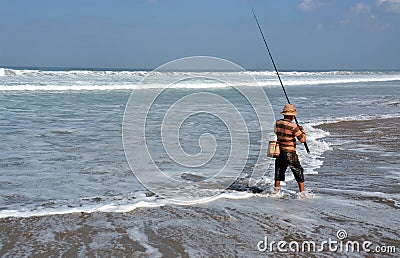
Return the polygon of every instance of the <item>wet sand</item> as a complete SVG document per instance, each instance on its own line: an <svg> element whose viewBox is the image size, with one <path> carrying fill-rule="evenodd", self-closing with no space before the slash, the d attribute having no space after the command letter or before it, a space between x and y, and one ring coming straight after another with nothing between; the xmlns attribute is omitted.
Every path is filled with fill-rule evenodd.
<svg viewBox="0 0 400 258"><path fill-rule="evenodd" d="M257 244L265 238L275 241L300 241L311 240L320 242L331 238L337 240L336 236L337 230L346 230L348 235L347 239L353 241L371 241L375 245L385 245L396 246L399 254L400 206L399 202L400 182L398 173L399 159L399 118L362 121L350 121L318 126L332 134L325 140L332 143L332 150L324 154L324 165L318 171L318 175L306 175L306 187L314 190L317 198L304 200L272 198L260 195L245 199L220 199L210 203L187 206L171 205L155 208L141 208L125 213L80 213L24 218L0 218L0 256L13 257L27 256L32 257L50 257L54 256L73 257L249 257L262 257L270 254L276 257L287 257L288 253L278 252L270 253L257 251ZM333 252L326 249L322 252L303 252L290 254L299 257L395 257L395 254L383 254L359 252ZM295 182L288 182L287 187L297 191Z"/></svg>
<svg viewBox="0 0 400 258"><path fill-rule="evenodd" d="M333 138L337 141L349 140L364 144L369 146L370 150L383 151L397 153L400 151L400 132L399 128L400 124L400 118L389 118L387 119L377 119L362 121L344 121L336 123L324 124L317 127L322 129L331 133L331 138ZM350 143L347 147L350 149L355 149Z"/></svg>
<svg viewBox="0 0 400 258"><path fill-rule="evenodd" d="M400 167L400 118L391 118L387 119L377 119L362 121L345 121L337 123L325 124L318 127L331 133L325 140L332 143L333 150L327 151L324 155L324 164L319 172L331 183L333 188L352 190L366 191L388 193L400 193L400 173L398 168ZM340 180L341 176L344 180Z"/></svg>

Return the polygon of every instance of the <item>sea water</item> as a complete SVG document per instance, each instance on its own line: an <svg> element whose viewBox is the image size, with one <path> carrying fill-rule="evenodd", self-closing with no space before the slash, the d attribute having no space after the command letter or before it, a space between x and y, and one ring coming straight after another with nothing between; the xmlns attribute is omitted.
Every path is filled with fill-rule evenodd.
<svg viewBox="0 0 400 258"><path fill-rule="evenodd" d="M238 87L262 87L269 99L276 119L281 117L280 112L287 101L273 71L226 72L157 72L156 80L149 82L143 80L152 72L129 70L118 71L43 69L24 69L0 68L0 217L45 215L77 212L114 211L124 212L140 207L150 207L168 205L168 200L161 198L141 184L132 172L124 153L122 130L125 107L133 90L149 91L155 89L168 87L169 99L201 92L210 92L231 100L239 109L247 105L243 99L234 99L235 89L221 82L225 80L235 80ZM400 117L400 71L288 71L280 73L291 101L297 107L299 122L305 127L311 155L306 153L303 146L299 144L298 151L306 175L318 175L324 164L323 154L332 150L334 142L326 142L329 132L315 127L319 125L345 121ZM238 175L250 175L256 165L266 173L251 179L255 183L271 186L273 179L273 159L267 158L260 146L260 139L274 138L271 130L261 131L257 126L257 117L246 116L249 128L255 133L251 137L250 160ZM194 155L199 151L198 137L205 132L214 135L220 146L230 145L229 131L221 131L214 116L204 116L193 122L194 126L182 136L185 151ZM209 171L196 169L188 173L180 167L164 163L164 158L159 152L154 159L161 166L167 166L175 177L189 176L188 184L193 182L193 178L207 177ZM183 77L219 78L220 82L206 79L193 82L188 81L175 86L165 85L165 78ZM252 198L252 194L225 191L222 195L215 195L210 202L220 198ZM221 147L213 158L216 164L225 163L228 153ZM397 164L384 164L388 171L398 171ZM165 104L153 105L154 112L165 110ZM398 173L389 175L386 183L390 184L393 177L399 177ZM149 131L148 137L157 136L157 132ZM289 172L286 179L293 182L293 177ZM257 83L248 80L248 75L254 77ZM260 134L267 134L268 138L259 138ZM390 197L399 201L398 194ZM296 192L296 186L292 185L290 190ZM357 148L362 148L362 143L358 143Z"/></svg>

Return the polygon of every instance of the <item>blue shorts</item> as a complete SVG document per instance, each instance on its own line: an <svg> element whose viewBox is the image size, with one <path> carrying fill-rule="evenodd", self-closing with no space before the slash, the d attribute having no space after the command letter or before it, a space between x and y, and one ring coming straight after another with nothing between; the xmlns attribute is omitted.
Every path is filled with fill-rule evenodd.
<svg viewBox="0 0 400 258"><path fill-rule="evenodd" d="M275 181L285 181L285 173L287 168L290 167L291 170L297 182L304 182L304 178L303 169L299 161L297 154L294 152L281 152L278 158L276 158L275 163Z"/></svg>

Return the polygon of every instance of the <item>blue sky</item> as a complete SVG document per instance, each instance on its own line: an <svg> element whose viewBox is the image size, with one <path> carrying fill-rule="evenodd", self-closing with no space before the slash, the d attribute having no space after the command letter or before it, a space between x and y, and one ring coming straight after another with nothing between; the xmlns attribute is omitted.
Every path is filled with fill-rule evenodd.
<svg viewBox="0 0 400 258"><path fill-rule="evenodd" d="M344 0L205 0L198 1L180 0L36 0L0 0L0 67L10 66L64 67L113 68L154 68L166 62L182 57L198 55L208 55L228 59L248 69L273 69L268 57L256 24L250 10L254 9L265 34L277 66L281 70L301 70L320 69L325 70L348 69L400 69L400 0L368 0L364 1Z"/></svg>

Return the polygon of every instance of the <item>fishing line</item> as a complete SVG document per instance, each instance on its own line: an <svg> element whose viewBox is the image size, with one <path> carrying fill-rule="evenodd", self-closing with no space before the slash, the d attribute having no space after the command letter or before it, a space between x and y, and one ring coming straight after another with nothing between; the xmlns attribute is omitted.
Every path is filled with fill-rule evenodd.
<svg viewBox="0 0 400 258"><path fill-rule="evenodd" d="M276 73L278 77L279 81L284 93L287 100L288 104L291 104L285 89L279 73L274 61L271 53L266 40L263 33L257 18L253 9L252 8L252 12L261 34L266 47L271 60L274 67ZM304 145L306 150L309 155L310 151L306 142L304 142ZM295 115L294 117L295 121L298 126L299 126L299 123Z"/></svg>

